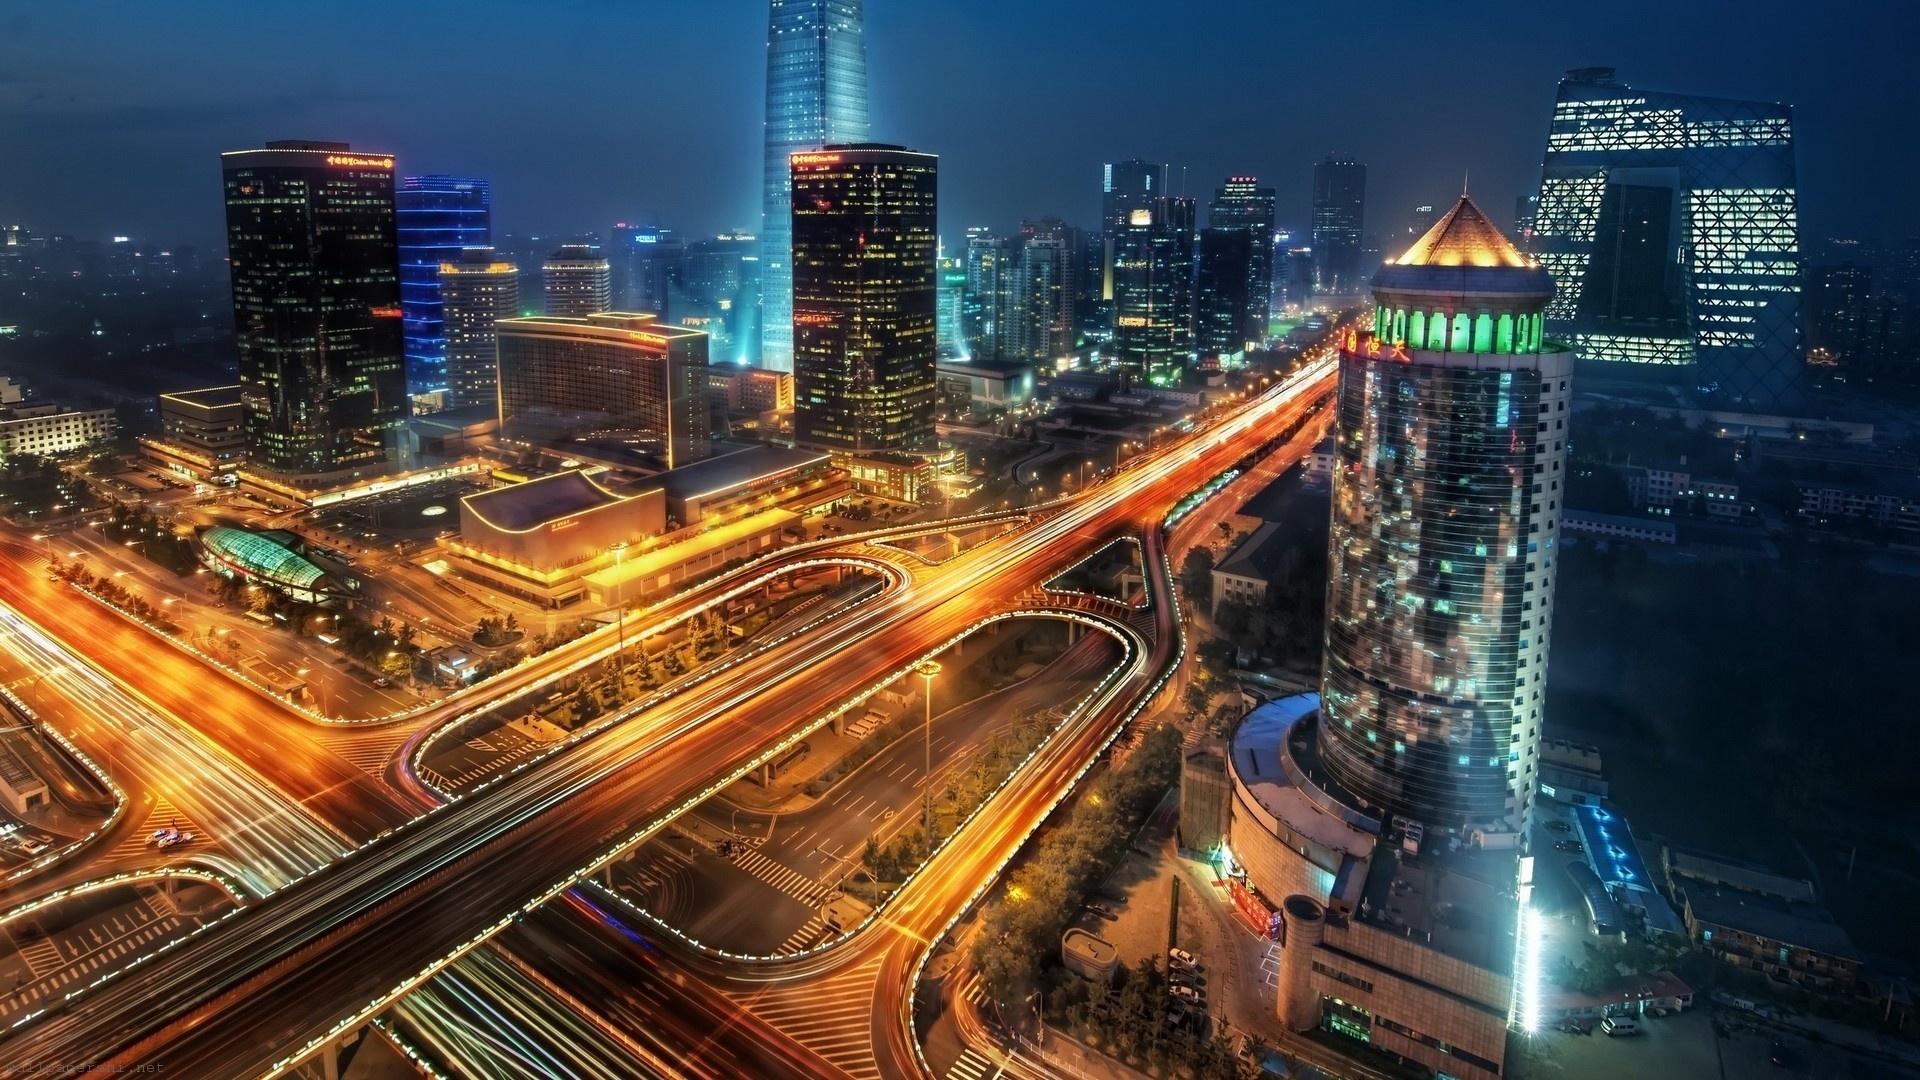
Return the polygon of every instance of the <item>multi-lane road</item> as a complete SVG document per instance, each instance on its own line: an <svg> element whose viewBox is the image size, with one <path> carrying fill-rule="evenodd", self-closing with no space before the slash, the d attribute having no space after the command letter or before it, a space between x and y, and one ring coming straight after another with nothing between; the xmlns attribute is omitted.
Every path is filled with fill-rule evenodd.
<svg viewBox="0 0 1920 1080"><path fill-rule="evenodd" d="M905 589L766 653L470 798L457 813L437 813L258 903L219 933L206 936L114 981L9 1039L10 1059L69 1066L100 1061L162 1065L180 1075L242 1075L270 1070L321 1032L365 1015L579 873L645 822L656 822L701 792L702 778L742 765L835 706L847 688L867 684L930 652L1126 528L1157 519L1172 503L1266 439L1326 389L1332 366L1321 361L1288 387L1118 473L1038 524L923 572ZM918 910L946 919L996 869L1005 852L969 839L995 830L968 830L894 904L901 920ZM1033 808L1049 805L1085 761L1070 757L1105 737L1090 727L1082 738L1056 741L1062 759L1030 787ZM890 1033L886 1059L911 1061L911 1032ZM910 982L905 969L886 973L900 987Z"/></svg>

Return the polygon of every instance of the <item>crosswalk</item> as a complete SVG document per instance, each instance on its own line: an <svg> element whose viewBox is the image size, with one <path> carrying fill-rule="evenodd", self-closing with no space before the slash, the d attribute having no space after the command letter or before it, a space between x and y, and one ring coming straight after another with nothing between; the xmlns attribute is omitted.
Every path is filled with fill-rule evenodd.
<svg viewBox="0 0 1920 1080"><path fill-rule="evenodd" d="M962 996L977 1009L983 1007L989 1003L989 997L985 990L981 975L977 973L972 974L962 988Z"/></svg>
<svg viewBox="0 0 1920 1080"><path fill-rule="evenodd" d="M777 890L810 907L820 906L832 891L829 887L783 865L751 848L736 848L730 860L736 865Z"/></svg>
<svg viewBox="0 0 1920 1080"><path fill-rule="evenodd" d="M947 1080L990 1080L1001 1075L1003 1071L1002 1067L971 1049L966 1047L946 1074Z"/></svg>
<svg viewBox="0 0 1920 1080"><path fill-rule="evenodd" d="M842 970L823 982L810 981L795 985L777 985L748 994L733 995L742 1007L819 1055L852 1080L877 1080L881 1076L873 1046L874 994L884 956L877 956L857 966Z"/></svg>
<svg viewBox="0 0 1920 1080"><path fill-rule="evenodd" d="M816 915L808 919L804 924L774 950L777 955L789 955L799 953L819 944L833 934L820 916Z"/></svg>
<svg viewBox="0 0 1920 1080"><path fill-rule="evenodd" d="M320 741L329 750L363 771L376 776L384 773L410 734L410 729L402 725L392 725L373 730L334 732L322 737Z"/></svg>
<svg viewBox="0 0 1920 1080"><path fill-rule="evenodd" d="M145 820L140 827L118 841L109 852L110 857L123 859L156 854L160 851L151 841L152 834L163 828L172 828L185 832L194 832L196 837L195 847L203 844L207 836L206 832L178 810L163 794L156 793Z"/></svg>

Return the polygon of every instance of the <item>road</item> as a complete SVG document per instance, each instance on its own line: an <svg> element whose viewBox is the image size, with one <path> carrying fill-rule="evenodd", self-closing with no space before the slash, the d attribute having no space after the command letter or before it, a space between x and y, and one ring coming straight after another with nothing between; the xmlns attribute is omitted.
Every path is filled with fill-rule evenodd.
<svg viewBox="0 0 1920 1080"><path fill-rule="evenodd" d="M1304 401L1325 395L1335 369L1323 360L1281 390L1129 466L1029 527L921 572L908 588L746 662L561 755L552 756L469 798L458 814L438 813L259 903L224 927L115 980L9 1040L9 1057L27 1062L154 1064L176 1075L248 1075L270 1070L322 1031L354 1022L511 920L513 912L545 900L631 836L635 821L659 821L689 799L704 797L700 777L750 763L770 746L838 705L843 687L868 685L961 634L984 614L1013 607L1023 594L1123 530L1157 520L1174 502L1299 418ZM903 895L902 913L951 907L934 897L967 898L1006 854L968 829ZM1035 812L1075 776L1086 758L1060 757L1027 800ZM911 1033L903 1028L889 1036L884 1060L912 1061ZM1101 737L1086 732L1057 744L1063 756L1097 747ZM891 953L883 984L908 985L908 962Z"/></svg>

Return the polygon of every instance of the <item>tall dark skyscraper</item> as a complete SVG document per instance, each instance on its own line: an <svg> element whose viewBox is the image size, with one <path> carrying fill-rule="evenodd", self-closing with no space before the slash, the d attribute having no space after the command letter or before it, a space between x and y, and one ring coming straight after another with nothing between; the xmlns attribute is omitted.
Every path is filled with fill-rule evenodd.
<svg viewBox="0 0 1920 1080"><path fill-rule="evenodd" d="M1072 351L1076 341L1078 258L1084 244L1078 231L1060 219L1051 217L1021 222L1019 255L1014 288L1016 300L1003 354L1012 359L1037 364L1049 364Z"/></svg>
<svg viewBox="0 0 1920 1080"><path fill-rule="evenodd" d="M1319 755L1331 777L1365 805L1438 828L1525 820L1535 785L1565 470L1572 350L1543 336L1543 315L1555 287L1545 270L1516 249L1464 196L1430 232L1373 277L1373 332L1349 335L1340 359Z"/></svg>
<svg viewBox="0 0 1920 1080"><path fill-rule="evenodd" d="M1259 186L1257 176L1231 176L1218 190L1209 206L1209 229L1241 229L1248 233L1247 295L1237 339L1246 343L1225 351L1235 351L1264 342L1267 336L1274 285L1276 219L1274 189ZM1202 352L1209 351L1207 344L1201 343ZM1202 262L1206 258L1203 241Z"/></svg>
<svg viewBox="0 0 1920 1080"><path fill-rule="evenodd" d="M1159 196L1127 212L1127 222L1116 235L1113 274L1114 337L1111 349L1122 372L1163 386L1177 383L1193 355L1195 204L1192 199Z"/></svg>
<svg viewBox="0 0 1920 1080"><path fill-rule="evenodd" d="M866 54L863 21L863 0L770 0L764 140L764 186L761 275L762 289L761 366L778 371L794 372L793 282L789 158L794 152L816 149L830 143L864 143L869 137Z"/></svg>
<svg viewBox="0 0 1920 1080"><path fill-rule="evenodd" d="M1327 159L1315 165L1313 174L1311 246L1314 251L1317 289L1322 293L1345 294L1357 292L1364 284L1362 252L1365 218L1366 165L1330 154Z"/></svg>
<svg viewBox="0 0 1920 1080"><path fill-rule="evenodd" d="M792 155L795 440L807 445L850 451L931 449L935 441L937 242L937 157L889 145L856 143Z"/></svg>
<svg viewBox="0 0 1920 1080"><path fill-rule="evenodd" d="M1150 201L1163 194L1166 165L1135 159L1103 165L1101 236L1102 244L1100 300L1110 319L1114 297L1114 265L1120 233L1127 227L1133 210L1147 207Z"/></svg>
<svg viewBox="0 0 1920 1080"><path fill-rule="evenodd" d="M436 175L404 177L395 195L401 299L408 385L413 394L447 388L444 312L437 279L441 264L457 260L463 248L491 246L489 183L482 179Z"/></svg>
<svg viewBox="0 0 1920 1080"><path fill-rule="evenodd" d="M1248 331L1253 327L1248 315L1254 299L1252 274L1254 235L1249 229L1209 227L1199 233L1195 292L1194 345L1201 357L1219 358L1240 353L1249 347Z"/></svg>
<svg viewBox="0 0 1920 1080"><path fill-rule="evenodd" d="M260 148L222 153L228 244L246 446L250 465L285 475L312 476L384 466L399 459L408 407L395 221L393 160L391 155L353 152L346 142L277 141Z"/></svg>
<svg viewBox="0 0 1920 1080"><path fill-rule="evenodd" d="M1556 332L1567 335L1584 364L1605 365L1612 373L1682 381L1727 404L1759 410L1792 408L1803 396L1799 244L1791 107L1787 105L1707 98L1633 89L1618 84L1611 67L1571 71L1560 83L1547 142L1532 248L1561 287L1547 317Z"/></svg>

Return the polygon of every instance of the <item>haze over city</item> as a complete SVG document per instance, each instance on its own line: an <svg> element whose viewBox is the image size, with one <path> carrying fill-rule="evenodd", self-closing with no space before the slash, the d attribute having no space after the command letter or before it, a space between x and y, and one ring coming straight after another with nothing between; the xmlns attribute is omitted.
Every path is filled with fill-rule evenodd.
<svg viewBox="0 0 1920 1080"><path fill-rule="evenodd" d="M145 6L116 0L0 13L0 782L0 1076L416 1078L1439 1080L1916 1079L1920 750L1909 732L1912 611L1920 607L1920 258L1911 5L1398 3L1296 10L1269 3L788 1Z"/></svg>

